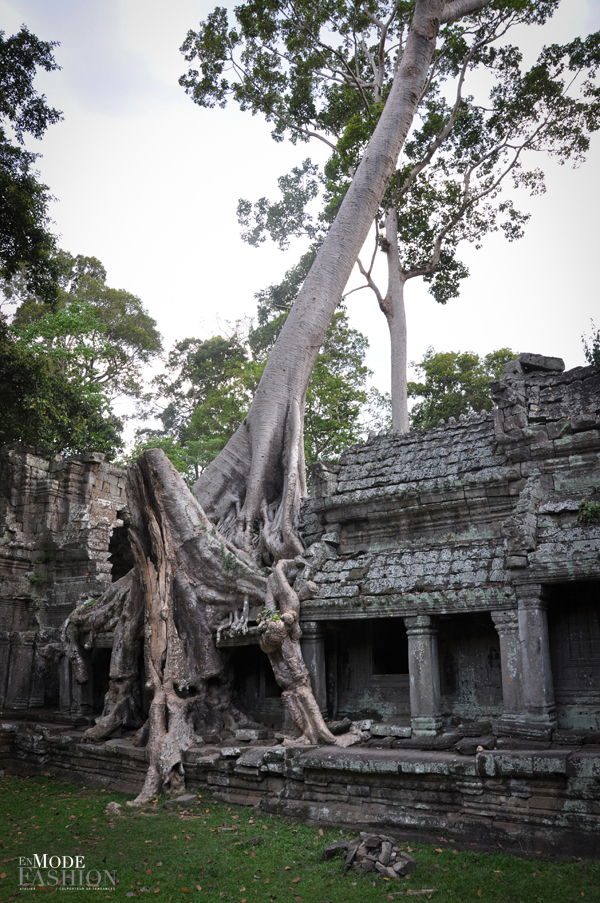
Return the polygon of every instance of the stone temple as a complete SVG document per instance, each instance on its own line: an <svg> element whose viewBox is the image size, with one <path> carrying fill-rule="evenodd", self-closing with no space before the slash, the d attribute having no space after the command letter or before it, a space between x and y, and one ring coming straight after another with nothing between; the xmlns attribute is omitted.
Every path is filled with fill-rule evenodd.
<svg viewBox="0 0 600 903"><path fill-rule="evenodd" d="M231 662L236 705L265 728L242 732L223 743L188 750L185 775L189 786L207 785L221 798L315 821L390 826L399 834L431 836L450 831L453 838L526 847L544 842L544 849L596 851L600 817L600 369L589 367L565 371L560 359L523 353L492 386L496 409L406 436L386 433L345 451L339 462L315 465L303 516L307 566L320 589L316 598L302 603L303 652L322 713L334 726L352 721L363 730L363 744L346 749L282 747L276 733L285 729L280 693L252 622L243 637L221 630L216 645ZM81 744L81 732L101 713L110 671L111 635L101 635L90 653L94 680L77 685L67 659L50 665L37 649L54 638L82 594L96 595L131 568L123 471L95 455L49 459L31 449L4 448L0 457L0 750L9 770L27 773L38 769L130 791L140 789L145 769L144 749L134 748L126 732L102 744Z"/></svg>

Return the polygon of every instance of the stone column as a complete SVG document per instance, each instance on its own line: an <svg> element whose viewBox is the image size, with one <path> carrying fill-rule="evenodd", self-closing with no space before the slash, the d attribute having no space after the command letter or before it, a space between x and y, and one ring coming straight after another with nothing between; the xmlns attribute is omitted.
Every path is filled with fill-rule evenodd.
<svg viewBox="0 0 600 903"><path fill-rule="evenodd" d="M303 658L309 672L314 696L322 714L327 718L327 692L325 658L325 632L321 623L313 621L305 621L300 623L302 631L301 646Z"/></svg>
<svg viewBox="0 0 600 903"><path fill-rule="evenodd" d="M6 633L0 635L0 709L4 708L6 701L9 667L9 662L11 643L10 634Z"/></svg>
<svg viewBox="0 0 600 903"><path fill-rule="evenodd" d="M45 688L47 669L47 663L40 655L37 646L33 656L31 680L29 695L29 708L42 708L44 704Z"/></svg>
<svg viewBox="0 0 600 903"><path fill-rule="evenodd" d="M6 708L13 709L26 709L28 705L33 655L34 632L21 632L13 635L10 656L8 674L8 684L6 694Z"/></svg>
<svg viewBox="0 0 600 903"><path fill-rule="evenodd" d="M93 671L91 663L91 655L89 651L82 649L81 654L86 665L88 676L88 681L83 684L77 683L71 669L71 713L75 715L91 717L93 714Z"/></svg>
<svg viewBox="0 0 600 903"><path fill-rule="evenodd" d="M519 630L520 634L523 696L523 703L527 720L545 723L551 725L555 723L554 715L555 709L553 683L550 658L547 612L547 601L542 598L542 586L537 584L517 587Z"/></svg>
<svg viewBox="0 0 600 903"><path fill-rule="evenodd" d="M404 617L408 638L409 678L410 684L411 722L413 736L420 737L435 736L442 727L440 681L437 630L433 623L433 617L426 615Z"/></svg>
<svg viewBox="0 0 600 903"><path fill-rule="evenodd" d="M508 720L523 719L523 704L522 671L520 655L519 624L518 613L516 609L490 612L499 637L502 679L503 703L503 718Z"/></svg>
<svg viewBox="0 0 600 903"><path fill-rule="evenodd" d="M70 714L71 708L71 667L69 659L65 656L61 656L59 663L59 711L63 714Z"/></svg>

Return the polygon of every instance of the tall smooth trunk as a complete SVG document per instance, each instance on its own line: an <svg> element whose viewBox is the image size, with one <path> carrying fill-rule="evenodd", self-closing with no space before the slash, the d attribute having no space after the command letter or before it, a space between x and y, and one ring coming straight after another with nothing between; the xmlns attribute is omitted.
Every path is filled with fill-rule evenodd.
<svg viewBox="0 0 600 903"><path fill-rule="evenodd" d="M388 274L388 289L385 301L385 313L390 334L391 354L391 380L392 424L395 431L405 434L409 431L409 423L407 393L407 339L406 316L404 297L405 280L399 257L397 235L397 212L395 208L390 208L387 213L385 227L387 241L389 245L387 252Z"/></svg>
<svg viewBox="0 0 600 903"><path fill-rule="evenodd" d="M241 518L247 531L258 513L268 484L281 484L280 473L287 417L293 402L301 407L312 370L327 329L375 216L412 122L432 59L444 4L443 0L417 0L414 17L401 62L383 113L337 216L271 353L247 418L228 445L200 477L196 490L200 502L212 518L221 516L221 500L233 492L242 505ZM232 487L232 463L236 482Z"/></svg>

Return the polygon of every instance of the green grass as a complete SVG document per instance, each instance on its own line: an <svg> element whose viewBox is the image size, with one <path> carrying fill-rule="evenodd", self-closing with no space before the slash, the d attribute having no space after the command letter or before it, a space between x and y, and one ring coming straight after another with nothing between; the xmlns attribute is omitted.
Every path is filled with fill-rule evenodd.
<svg viewBox="0 0 600 903"><path fill-rule="evenodd" d="M571 901L600 901L600 862L547 861L541 853L533 859L501 854L455 850L450 835L434 844L404 843L417 858L417 871L406 880L391 882L371 875L359 877L345 871L342 859L323 862L323 846L335 840L352 838L351 832L310 826L215 801L205 790L187 809L164 810L162 799L140 811L125 807L122 816L110 817L104 811L109 799L124 804L129 796L65 783L46 777L19 778L8 775L0 778L0 902L65 896L67 889L47 888L34 891L18 886L19 857L35 854L85 856L85 869L114 870L118 882L113 892L94 890L92 899L125 900L133 896L160 901L230 901L252 903L368 903L390 899L401 901L419 890L418 900L509 903L567 903ZM84 891L70 891L80 901ZM247 843L260 834L261 842Z"/></svg>

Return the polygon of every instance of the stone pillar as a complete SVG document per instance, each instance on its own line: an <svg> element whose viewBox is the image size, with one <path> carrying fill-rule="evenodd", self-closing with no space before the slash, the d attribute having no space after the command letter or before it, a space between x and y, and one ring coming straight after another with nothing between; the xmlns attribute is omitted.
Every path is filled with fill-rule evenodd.
<svg viewBox="0 0 600 903"><path fill-rule="evenodd" d="M71 667L69 659L65 656L61 656L59 663L59 711L63 714L70 714L71 708Z"/></svg>
<svg viewBox="0 0 600 903"><path fill-rule="evenodd" d="M408 638L408 649L412 735L418 737L436 736L442 726L439 664L437 630L433 623L433 617L426 615L404 617Z"/></svg>
<svg viewBox="0 0 600 903"><path fill-rule="evenodd" d="M26 709L28 706L33 656L34 632L22 632L13 635L11 647L8 674L8 684L6 694L6 708L13 709Z"/></svg>
<svg viewBox="0 0 600 903"><path fill-rule="evenodd" d="M83 684L79 684L75 679L71 670L71 713L75 715L92 717L93 713L93 672L91 664L91 655L87 650L82 649L81 654L86 665L88 676L88 681Z"/></svg>
<svg viewBox="0 0 600 903"><path fill-rule="evenodd" d="M523 703L522 670L520 653L519 624L518 611L514 609L490 612L499 637L502 679L503 703L503 719L514 720L523 718Z"/></svg>
<svg viewBox="0 0 600 903"><path fill-rule="evenodd" d="M553 684L551 669L547 613L547 602L542 597L542 585L526 585L517 588L519 629L521 644L522 682L523 690L523 704L527 720L553 725L555 708Z"/></svg>
<svg viewBox="0 0 600 903"><path fill-rule="evenodd" d="M35 648L33 657L30 689L29 696L29 708L42 708L44 704L45 688L47 669L47 663L40 655L37 647Z"/></svg>
<svg viewBox="0 0 600 903"><path fill-rule="evenodd" d="M4 708L6 701L8 682L9 662L11 643L10 634L6 633L0 636L0 709Z"/></svg>
<svg viewBox="0 0 600 903"><path fill-rule="evenodd" d="M327 718L327 691L325 657L325 632L321 623L313 621L305 621L300 624L302 630L301 647L303 658L309 672L314 696L322 714Z"/></svg>

